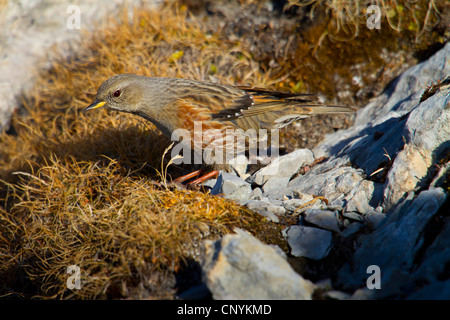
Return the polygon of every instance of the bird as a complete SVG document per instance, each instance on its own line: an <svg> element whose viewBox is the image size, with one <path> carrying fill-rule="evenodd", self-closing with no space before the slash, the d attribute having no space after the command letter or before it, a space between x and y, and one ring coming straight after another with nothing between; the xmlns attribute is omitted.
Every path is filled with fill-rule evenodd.
<svg viewBox="0 0 450 320"><path fill-rule="evenodd" d="M103 107L108 109L137 115L151 122L167 137L172 140L175 132L187 132L193 135L188 143L196 150L204 151L209 146L226 148L227 144L236 141L233 136L230 140L225 133L230 132L241 134L249 132L256 133L252 139L262 139L258 133L271 131L280 129L297 120L321 114L345 113L354 112L353 108L347 106L329 105L322 103L316 94L284 92L257 87L245 86L237 86L173 77L150 77L128 73L115 75L103 82L98 89L95 99L84 111L87 111ZM218 170L230 168L221 158L210 156L209 160L217 160L210 166L213 174L217 174ZM241 141L241 146L236 148L233 152L238 152L249 147ZM190 175L186 175L185 180L199 174L202 170L197 170ZM204 139L195 139L199 134ZM210 136L205 139L207 132Z"/></svg>

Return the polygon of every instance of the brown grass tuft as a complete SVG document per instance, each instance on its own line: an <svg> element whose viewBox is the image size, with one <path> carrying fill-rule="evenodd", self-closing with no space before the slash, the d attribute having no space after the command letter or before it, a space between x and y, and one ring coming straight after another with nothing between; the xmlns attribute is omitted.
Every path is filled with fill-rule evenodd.
<svg viewBox="0 0 450 320"><path fill-rule="evenodd" d="M102 110L85 115L81 112L93 99L100 83L114 74L126 72L152 76L174 76L232 83L241 82L263 85L267 77L259 73L249 55L241 50L237 42L220 42L215 34L206 33L198 22L183 10L167 7L159 12L136 10L129 21L124 11L121 21L87 38L83 49L72 59L54 61L52 69L40 75L33 90L22 97L23 110L13 118L11 134L1 133L0 139L1 150L0 165L0 295L13 297L72 298L173 298L178 287L175 276L189 259L197 259L201 239L215 238L237 227L246 228L269 242L276 242L280 231L258 215L228 200L192 191L169 190L156 186L153 179L157 179L163 153L169 142L148 122L137 117ZM81 268L82 281L81 290L69 290L65 284L69 276L66 271L71 264Z"/></svg>

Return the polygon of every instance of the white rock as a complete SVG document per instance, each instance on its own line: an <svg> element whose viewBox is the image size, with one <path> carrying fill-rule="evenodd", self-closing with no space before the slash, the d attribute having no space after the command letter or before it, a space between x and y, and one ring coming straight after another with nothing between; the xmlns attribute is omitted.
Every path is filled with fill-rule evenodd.
<svg viewBox="0 0 450 320"><path fill-rule="evenodd" d="M249 178L250 181L259 185L263 185L265 183L270 179L274 177L279 178L289 178L293 176L302 166L312 163L314 159L313 153L308 149L300 149L286 155L281 156L277 158L268 165L263 168L259 170Z"/></svg>
<svg viewBox="0 0 450 320"><path fill-rule="evenodd" d="M337 212L327 210L315 209L306 209L304 216L305 220L309 223L330 231L339 232L340 230L339 225L337 219Z"/></svg>
<svg viewBox="0 0 450 320"><path fill-rule="evenodd" d="M304 257L316 260L321 260L327 256L331 247L332 235L330 231L319 229L318 228L295 225L296 226L291 226L283 230L283 234L286 238L291 249L291 255L298 257Z"/></svg>
<svg viewBox="0 0 450 320"><path fill-rule="evenodd" d="M397 156L387 176L387 184L384 193L385 200L383 206L387 210L396 204L406 193L419 187L423 187L430 182L432 177L429 177L430 167L438 162L447 155L446 151L449 147L450 135L450 111L449 105L450 86L432 96L420 104L417 108L413 110L409 116L405 126L405 136L407 142L403 149Z"/></svg>
<svg viewBox="0 0 450 320"><path fill-rule="evenodd" d="M234 174L221 171L217 179L216 183L210 193L214 195L223 194L226 198L234 200L247 200L249 197L252 191L251 185L242 179L238 177Z"/></svg>
<svg viewBox="0 0 450 320"><path fill-rule="evenodd" d="M201 263L204 281L212 293L214 299L220 300L225 299L235 300L240 299L281 299L310 300L314 288L313 284L296 273L285 259L278 253L278 249L262 243L256 238L244 231L237 229L235 234L226 235L219 241L205 241L205 255Z"/></svg>

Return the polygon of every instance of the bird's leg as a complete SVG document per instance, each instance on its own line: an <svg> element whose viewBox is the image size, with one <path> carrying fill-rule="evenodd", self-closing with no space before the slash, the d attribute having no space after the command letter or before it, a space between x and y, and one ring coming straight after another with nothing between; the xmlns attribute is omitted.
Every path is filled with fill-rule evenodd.
<svg viewBox="0 0 450 320"><path fill-rule="evenodd" d="M177 178L172 182L176 184L181 184L187 180L188 180L192 178L197 176L202 173L203 170L199 169L201 170L197 170L190 173Z"/></svg>
<svg viewBox="0 0 450 320"><path fill-rule="evenodd" d="M216 170L214 170L210 172L189 183L190 186L195 186L202 182L203 182L219 174L220 173Z"/></svg>

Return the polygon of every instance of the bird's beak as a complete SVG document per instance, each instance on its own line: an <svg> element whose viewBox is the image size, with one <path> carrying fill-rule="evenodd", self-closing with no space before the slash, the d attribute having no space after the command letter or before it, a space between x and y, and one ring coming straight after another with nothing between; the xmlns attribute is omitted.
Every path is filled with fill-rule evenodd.
<svg viewBox="0 0 450 320"><path fill-rule="evenodd" d="M105 105L106 103L107 102L103 101L96 100L84 110L84 112L95 109L99 108Z"/></svg>

